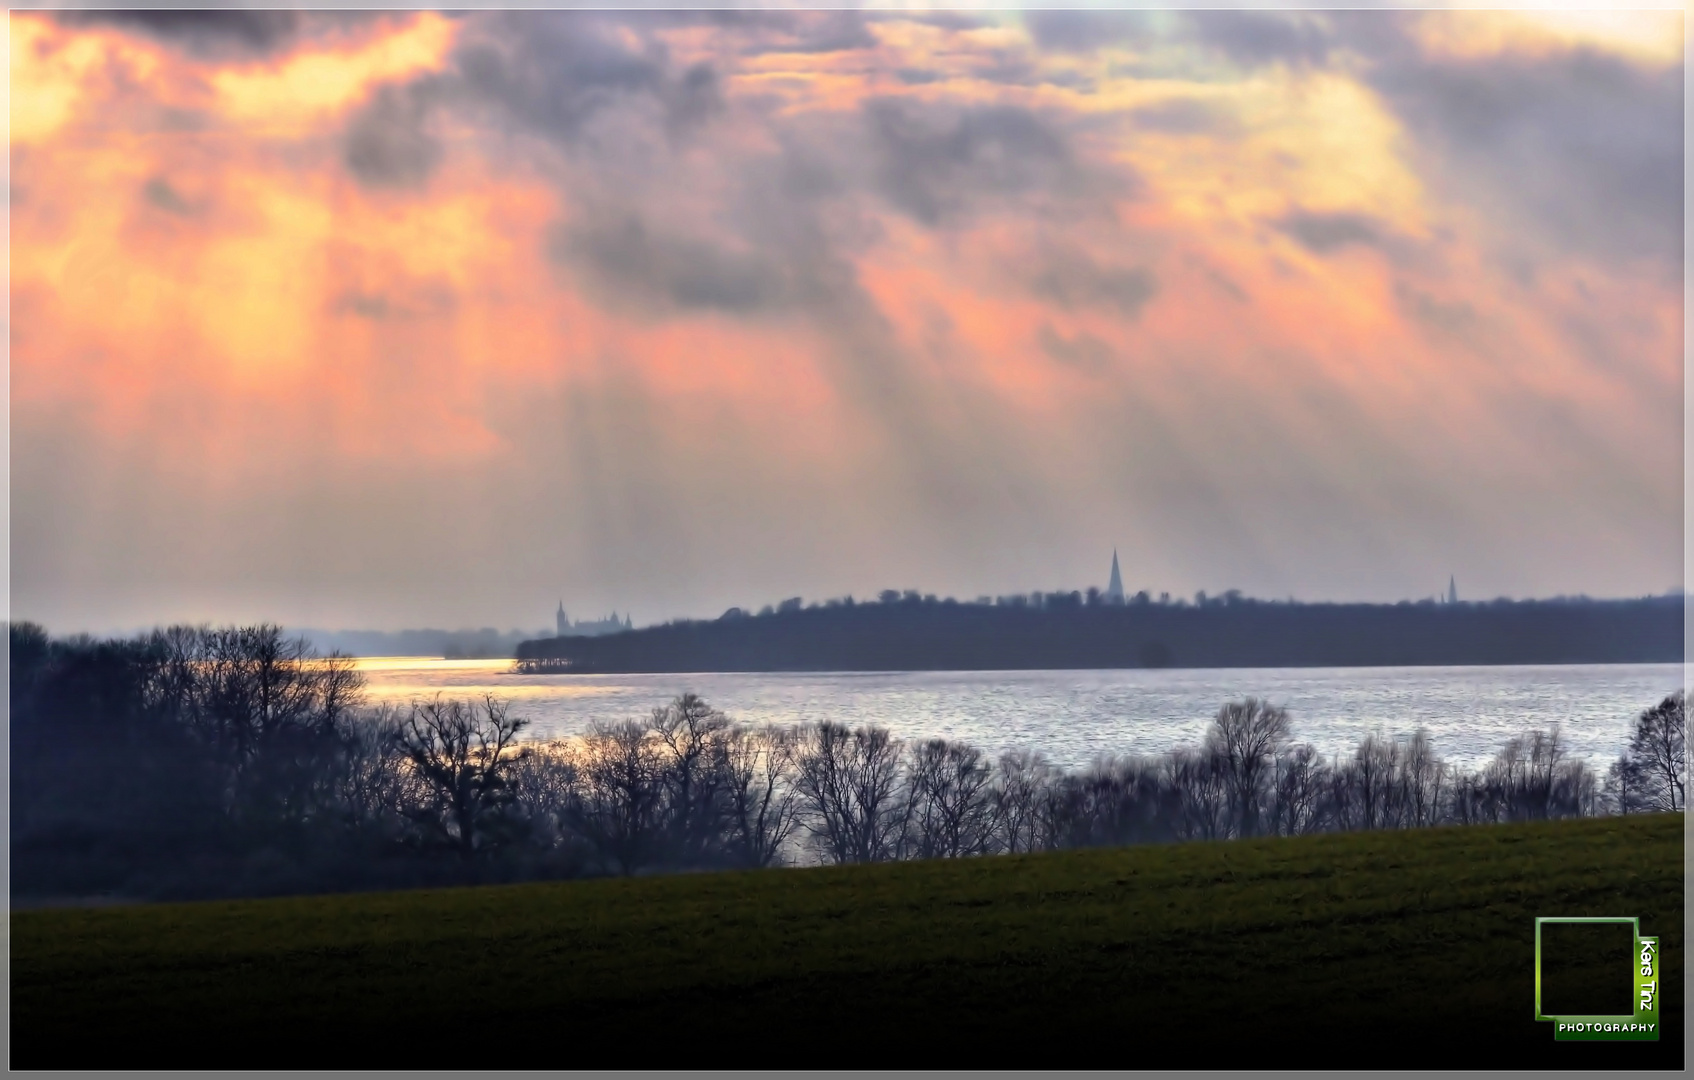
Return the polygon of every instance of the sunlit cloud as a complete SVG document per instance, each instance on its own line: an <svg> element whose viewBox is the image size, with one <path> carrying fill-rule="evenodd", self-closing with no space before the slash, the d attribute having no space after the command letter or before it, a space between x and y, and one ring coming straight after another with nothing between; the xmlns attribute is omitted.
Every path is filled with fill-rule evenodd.
<svg viewBox="0 0 1694 1080"><path fill-rule="evenodd" d="M145 80L157 73L159 60L151 50L98 35L77 35L57 29L49 22L40 18L20 17L10 20L11 137L14 145L40 143L65 126L90 96L89 92L113 67L126 68L133 76Z"/></svg>
<svg viewBox="0 0 1694 1080"><path fill-rule="evenodd" d="M229 121L247 130L273 134L283 130L306 134L307 126L362 99L374 84L439 68L453 41L454 23L431 12L416 16L409 25L371 40L333 51L295 55L276 62L215 71L209 76L221 114Z"/></svg>
<svg viewBox="0 0 1694 1080"><path fill-rule="evenodd" d="M1590 48L1619 54L1641 62L1662 65L1679 65L1682 59L1683 13L1673 10L1594 10L1575 10L1445 12L1424 14L1414 22L1414 34L1421 45L1432 54L1469 59L1512 53L1544 54L1576 48Z"/></svg>

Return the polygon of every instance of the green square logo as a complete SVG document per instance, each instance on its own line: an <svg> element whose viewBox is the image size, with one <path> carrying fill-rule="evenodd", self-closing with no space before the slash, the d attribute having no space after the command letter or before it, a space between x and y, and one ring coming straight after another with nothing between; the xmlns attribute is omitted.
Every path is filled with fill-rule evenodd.
<svg viewBox="0 0 1694 1080"><path fill-rule="evenodd" d="M1535 921L1535 1020L1554 1023L1555 1041L1658 1041L1660 1037L1660 993L1658 937L1641 937L1638 917L1537 917ZM1628 924L1635 944L1628 961L1631 969L1630 983L1633 987L1633 1013L1617 1015L1549 1015L1543 1012L1543 924L1592 924L1597 923Z"/></svg>

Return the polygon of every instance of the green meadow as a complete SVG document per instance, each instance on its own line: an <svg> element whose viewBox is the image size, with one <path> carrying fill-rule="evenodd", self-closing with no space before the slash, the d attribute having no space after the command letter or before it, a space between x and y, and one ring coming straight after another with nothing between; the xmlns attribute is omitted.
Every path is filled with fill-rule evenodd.
<svg viewBox="0 0 1694 1080"><path fill-rule="evenodd" d="M12 1067L563 1067L654 1065L745 1068L857 1066L1390 1068L1395 1067L1681 1067L1682 1057L1683 815L1662 814L1543 823L1346 834L875 865L239 901L24 911L11 915ZM1656 1044L1554 1044L1550 1025L1533 1022L1533 919L1539 915L1633 915L1662 940L1666 1038ZM1559 979L1607 978L1623 958L1562 957Z"/></svg>

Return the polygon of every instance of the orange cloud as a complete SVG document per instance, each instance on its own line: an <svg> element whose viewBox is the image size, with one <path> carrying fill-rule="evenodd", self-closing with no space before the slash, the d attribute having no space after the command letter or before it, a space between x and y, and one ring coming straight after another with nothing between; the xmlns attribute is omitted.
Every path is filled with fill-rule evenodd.
<svg viewBox="0 0 1694 1080"><path fill-rule="evenodd" d="M126 69L129 75L144 82L155 81L161 62L155 50L115 35L73 32L62 29L43 16L9 12L10 54L10 132L13 145L29 145L45 142L73 120L79 107L88 99L90 87L112 68Z"/></svg>
<svg viewBox="0 0 1694 1080"><path fill-rule="evenodd" d="M1586 46L1653 64L1672 64L1681 60L1683 45L1683 12L1676 10L1452 11L1422 14L1414 23L1419 42L1432 53L1449 57L1473 59L1508 53L1539 55Z"/></svg>
<svg viewBox="0 0 1694 1080"><path fill-rule="evenodd" d="M372 86L439 68L453 43L456 29L454 21L426 11L389 33L329 51L310 51L288 56L278 62L219 69L209 76L221 115L245 131L277 136L306 134L328 114L338 113L365 97Z"/></svg>

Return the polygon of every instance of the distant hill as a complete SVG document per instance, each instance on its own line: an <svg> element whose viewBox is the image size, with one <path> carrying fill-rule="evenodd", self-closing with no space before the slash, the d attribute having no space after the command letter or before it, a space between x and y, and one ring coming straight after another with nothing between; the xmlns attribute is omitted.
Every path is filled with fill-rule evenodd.
<svg viewBox="0 0 1694 1080"><path fill-rule="evenodd" d="M837 670L991 670L1112 668L1364 666L1681 662L1683 655L1683 597L1676 595L1626 600L1567 599L1457 603L1339 604L1260 601L1232 595L1193 605L1136 600L1114 605L1067 592L972 603L889 593L879 602L835 601L803 608L796 600L753 616L734 608L716 620L687 620L594 638L544 638L522 642L515 655L538 666L588 673Z"/></svg>

